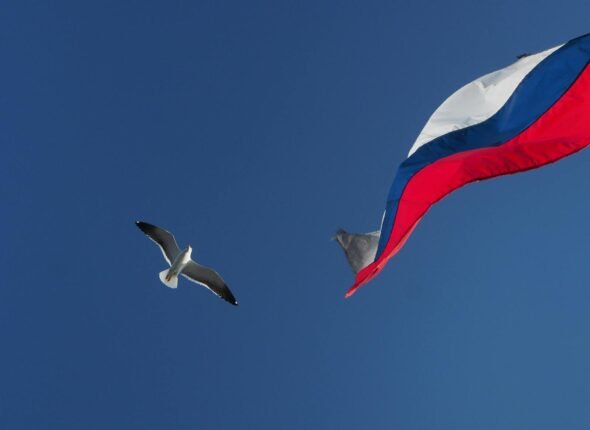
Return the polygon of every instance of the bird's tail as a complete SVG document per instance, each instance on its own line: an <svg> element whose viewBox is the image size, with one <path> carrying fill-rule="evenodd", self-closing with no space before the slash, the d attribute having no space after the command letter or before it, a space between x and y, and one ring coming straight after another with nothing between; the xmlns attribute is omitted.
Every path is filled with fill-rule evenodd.
<svg viewBox="0 0 590 430"><path fill-rule="evenodd" d="M372 263L375 257L378 245L380 235L379 231L363 234L355 234L349 233L342 229L339 229L333 239L337 241L345 253L349 265L355 274L359 272L363 268Z"/></svg>
<svg viewBox="0 0 590 430"><path fill-rule="evenodd" d="M169 272L170 269L166 269L159 273L159 277L162 282L163 283L168 287L173 289L177 288L178 283L178 279L177 275L168 276Z"/></svg>

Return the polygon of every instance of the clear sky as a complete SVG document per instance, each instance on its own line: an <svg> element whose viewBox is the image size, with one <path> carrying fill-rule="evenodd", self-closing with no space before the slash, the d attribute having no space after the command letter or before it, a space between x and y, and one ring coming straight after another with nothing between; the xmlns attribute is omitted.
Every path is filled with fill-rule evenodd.
<svg viewBox="0 0 590 430"><path fill-rule="evenodd" d="M1 90L0 95L0 195L2 248L0 262L0 427L6 429L552 429L590 429L590 273L588 264L590 159L588 150L540 170L466 186L434 207L381 275L348 300L343 297L353 278L337 245L329 239L339 226L358 232L377 229L394 173L430 114L453 91L478 76L512 63L518 54L543 50L590 31L589 1L362 1L354 2L110 0L97 2L8 0L0 13ZM163 287L156 274L166 267L158 249L133 225L138 218L172 230L182 246L192 244L194 258L221 271L241 304L236 308L184 279L176 291Z"/></svg>

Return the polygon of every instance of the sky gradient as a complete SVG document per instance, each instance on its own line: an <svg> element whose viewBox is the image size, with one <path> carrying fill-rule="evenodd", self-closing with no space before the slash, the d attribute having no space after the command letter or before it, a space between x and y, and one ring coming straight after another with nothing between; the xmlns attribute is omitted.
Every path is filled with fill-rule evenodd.
<svg viewBox="0 0 590 430"><path fill-rule="evenodd" d="M0 427L8 429L459 429L588 429L590 425L590 272L588 263L590 154L588 150L539 170L470 185L440 202L426 215L405 246L378 277L347 300L342 297L354 279L341 252L330 238L338 227L361 232L378 229L391 180L428 117L447 96L472 79L512 63L518 54L543 50L590 31L590 4L585 0L561 2L499 1L489 5L471 1L415 2L157 1L45 2L9 0L0 14L3 91L0 96L0 194L3 221L0 296ZM183 279L175 292L164 287L156 276L166 265L158 249L133 224L138 218L172 230L181 246L193 245L193 258L220 271L241 305L236 308Z"/></svg>

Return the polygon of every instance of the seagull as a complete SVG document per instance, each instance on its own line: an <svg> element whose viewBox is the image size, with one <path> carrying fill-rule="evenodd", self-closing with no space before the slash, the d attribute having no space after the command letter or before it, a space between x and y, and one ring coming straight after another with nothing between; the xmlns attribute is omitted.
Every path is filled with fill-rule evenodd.
<svg viewBox="0 0 590 430"><path fill-rule="evenodd" d="M205 287L221 298L234 305L238 305L237 301L228 287L220 275L212 269L197 263L191 259L192 248L190 245L185 249L181 251L174 237L170 232L151 224L141 221L136 221L137 227L159 246L165 259L171 267L159 273L159 278L167 287L175 289L178 285L178 275L182 275L189 280Z"/></svg>

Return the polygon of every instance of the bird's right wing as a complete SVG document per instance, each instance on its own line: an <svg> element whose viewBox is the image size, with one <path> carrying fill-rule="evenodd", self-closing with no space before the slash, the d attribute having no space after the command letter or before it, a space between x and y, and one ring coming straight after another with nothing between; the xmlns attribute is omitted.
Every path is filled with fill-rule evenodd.
<svg viewBox="0 0 590 430"><path fill-rule="evenodd" d="M239 304L221 276L215 271L205 266L203 266L191 260L183 269L181 273L184 277L207 288L221 298L234 305Z"/></svg>
<svg viewBox="0 0 590 430"><path fill-rule="evenodd" d="M167 231L154 225L141 221L136 221L136 224L140 230L146 234L149 238L159 246L166 261L171 265L181 251L180 250L173 235Z"/></svg>

